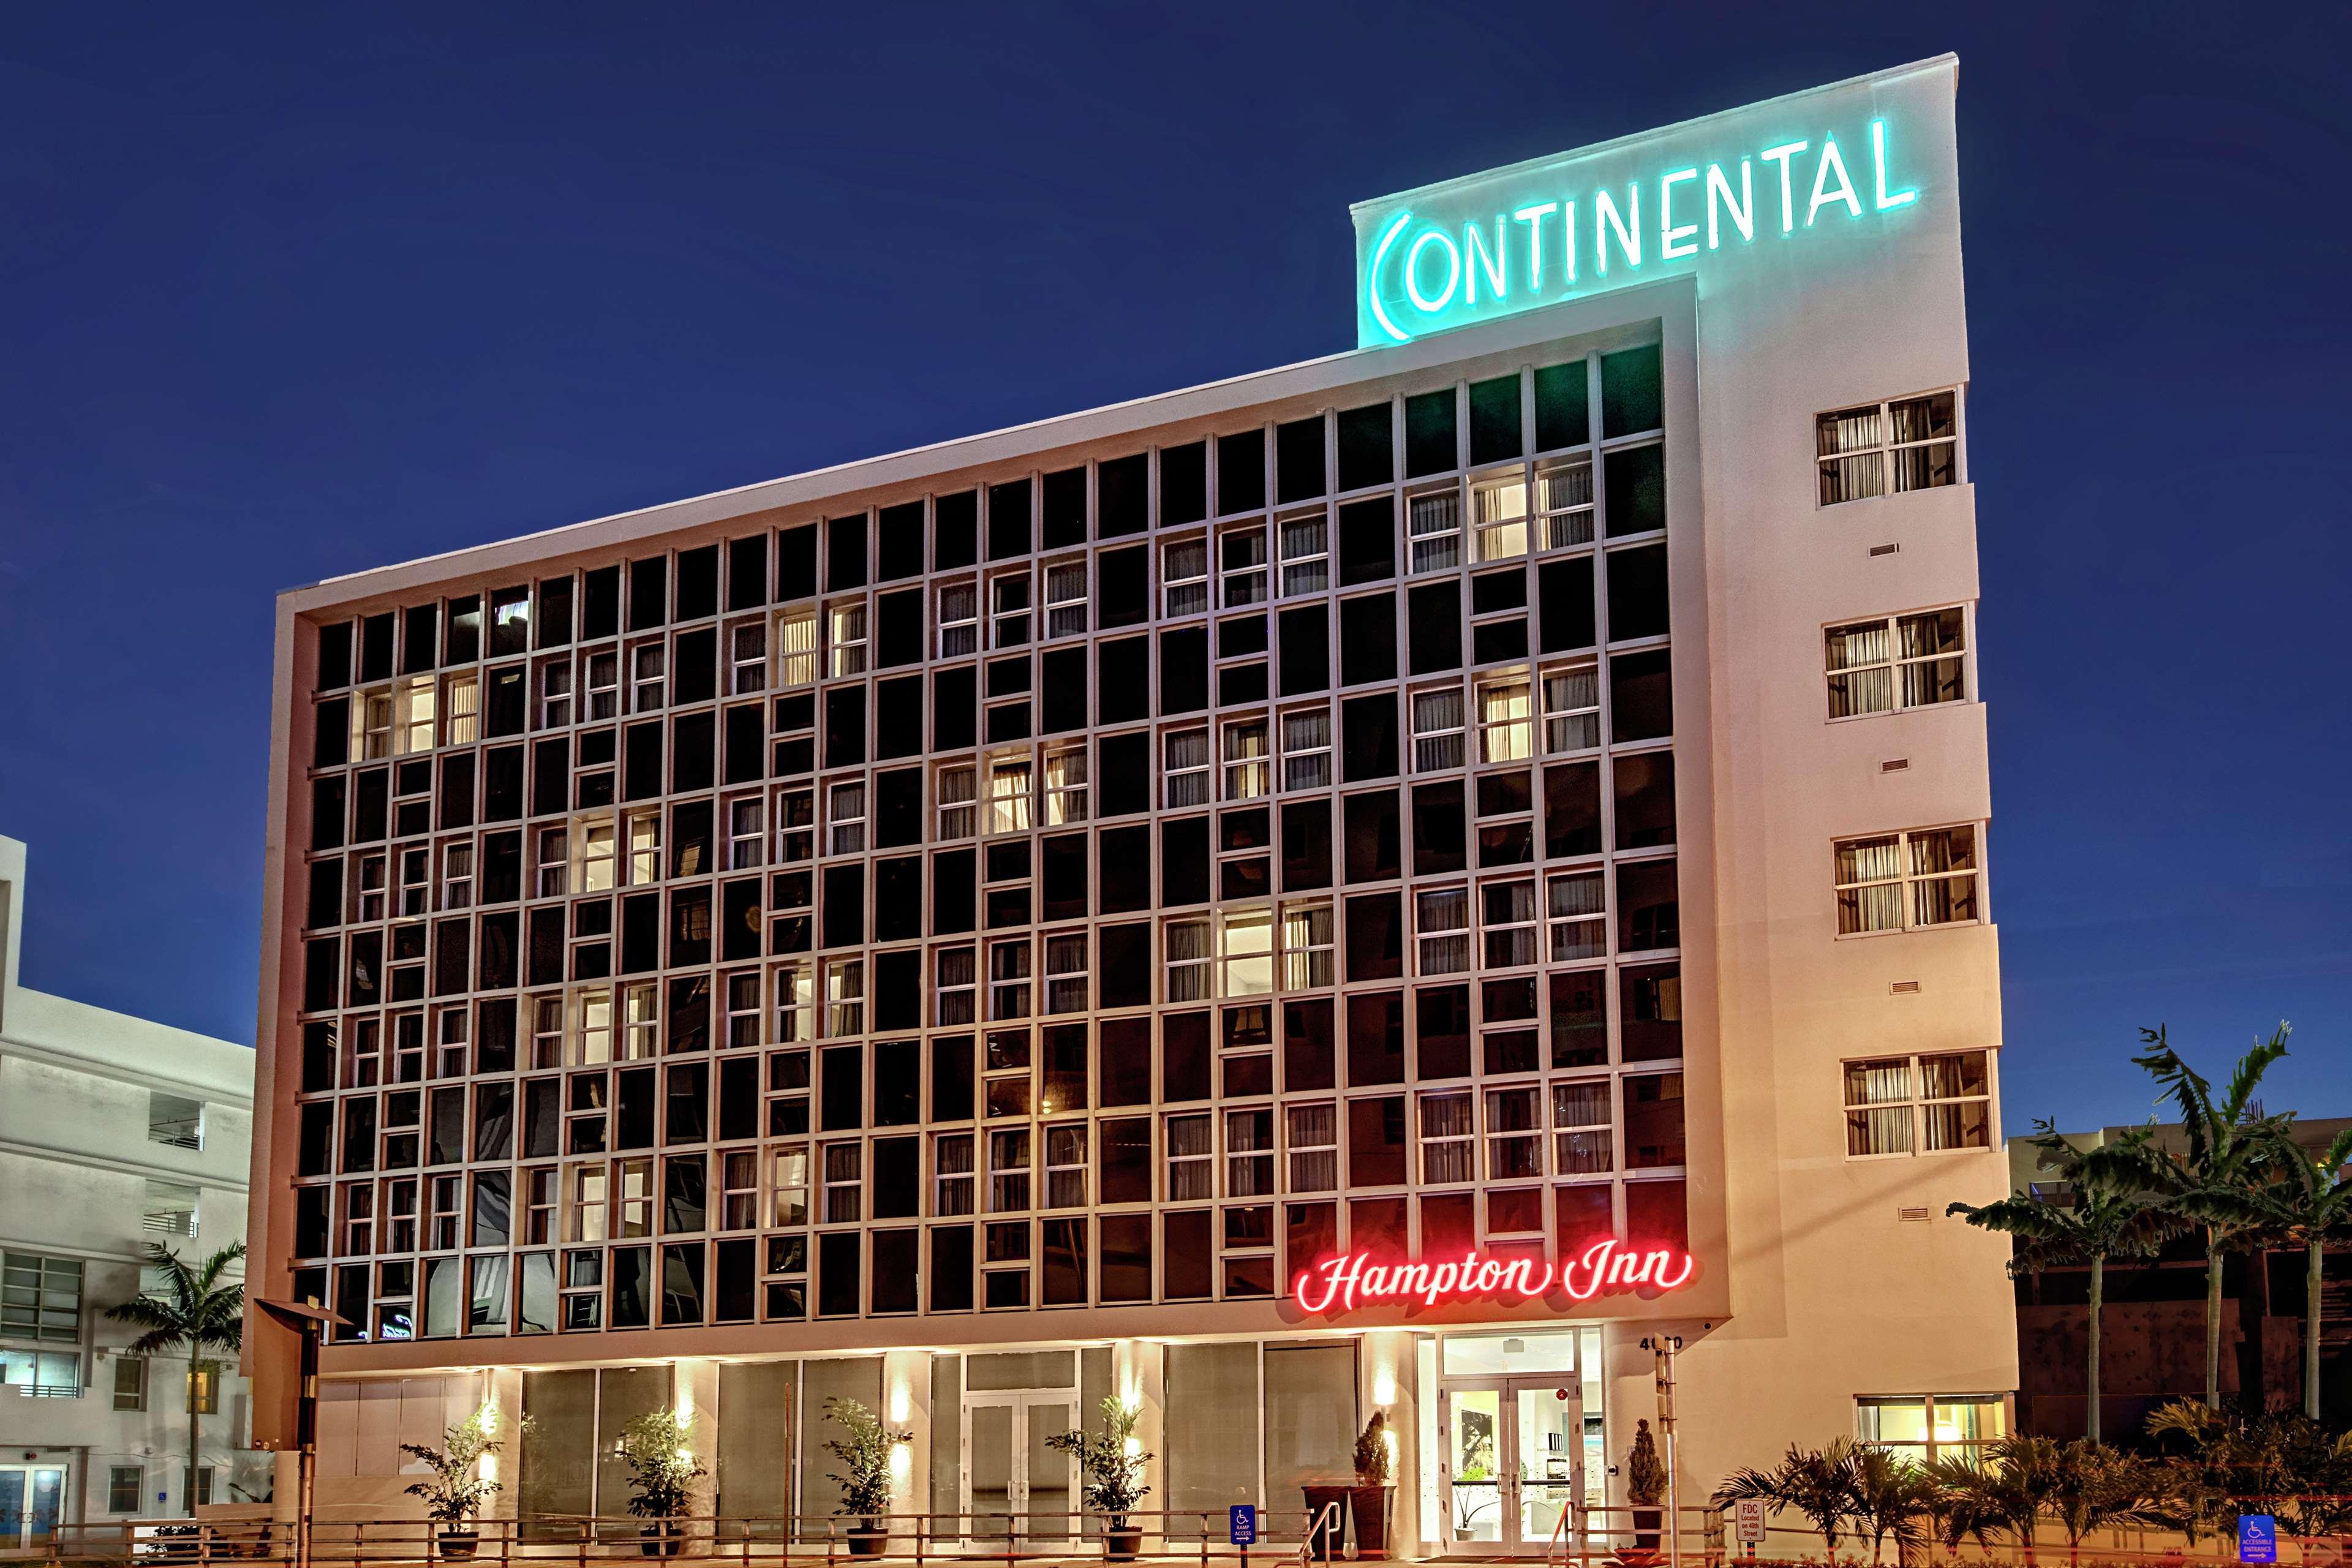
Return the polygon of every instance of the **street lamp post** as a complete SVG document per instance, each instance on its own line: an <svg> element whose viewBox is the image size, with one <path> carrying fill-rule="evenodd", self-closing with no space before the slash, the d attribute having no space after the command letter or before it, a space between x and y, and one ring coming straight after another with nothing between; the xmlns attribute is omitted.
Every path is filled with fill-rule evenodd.
<svg viewBox="0 0 2352 1568"><path fill-rule="evenodd" d="M300 1339L297 1428L298 1490L294 1568L310 1568L313 1501L316 1458L319 1347L320 1335L327 1324L347 1324L347 1320L314 1303L257 1299L254 1304L278 1324L296 1332Z"/></svg>

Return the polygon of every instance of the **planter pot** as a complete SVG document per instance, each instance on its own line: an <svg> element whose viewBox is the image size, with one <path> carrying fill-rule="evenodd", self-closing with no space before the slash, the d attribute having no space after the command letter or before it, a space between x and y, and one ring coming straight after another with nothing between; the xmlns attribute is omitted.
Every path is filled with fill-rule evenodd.
<svg viewBox="0 0 2352 1568"><path fill-rule="evenodd" d="M1113 1562L1132 1562L1139 1555L1143 1529L1120 1521L1107 1528L1104 1536L1106 1560Z"/></svg>
<svg viewBox="0 0 2352 1568"><path fill-rule="evenodd" d="M1659 1548L1663 1526L1663 1509L1637 1505L1633 1510L1635 1552L1654 1553Z"/></svg>
<svg viewBox="0 0 2352 1568"><path fill-rule="evenodd" d="M889 1538L887 1531L877 1526L875 1521L868 1519L845 1533L852 1556L877 1557L885 1554Z"/></svg>
<svg viewBox="0 0 2352 1568"><path fill-rule="evenodd" d="M1360 1486L1348 1489L1359 1560L1383 1560L1387 1558L1393 1489L1391 1485Z"/></svg>
<svg viewBox="0 0 2352 1568"><path fill-rule="evenodd" d="M677 1555L682 1545L681 1532L675 1521L666 1520L641 1526L641 1552L646 1556L668 1557Z"/></svg>
<svg viewBox="0 0 2352 1568"><path fill-rule="evenodd" d="M1310 1523L1320 1519L1328 1507L1337 1510L1330 1521L1310 1536L1307 1544L1309 1554L1328 1561L1339 1557L1346 1520L1347 1501L1352 1488L1340 1484L1309 1485L1302 1487L1306 1510Z"/></svg>
<svg viewBox="0 0 2352 1568"><path fill-rule="evenodd" d="M477 1555L479 1539L478 1530L470 1527L445 1526L436 1536L436 1551L444 1561L469 1561Z"/></svg>

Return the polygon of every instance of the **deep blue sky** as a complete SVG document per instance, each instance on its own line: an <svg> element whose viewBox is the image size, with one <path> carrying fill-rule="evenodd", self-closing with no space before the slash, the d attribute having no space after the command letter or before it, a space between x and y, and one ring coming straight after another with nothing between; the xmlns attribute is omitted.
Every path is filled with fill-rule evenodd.
<svg viewBox="0 0 2352 1568"><path fill-rule="evenodd" d="M1351 345L1349 201L1647 128L1949 49L1961 56L1962 194L1974 377L1969 418L1983 552L1982 668L1995 747L1990 896L2004 943L2009 1122L2137 1119L2148 1098L2124 1059L2146 1021L2214 1065L2283 1016L2298 1028L2270 1106L2351 1112L2352 872L2347 416L2347 25L2339 7L2275 7L2282 20L2182 6L1108 6L12 7L0 47L0 830L32 843L27 984L247 1042L253 1037L272 595L295 583L1334 352Z"/></svg>

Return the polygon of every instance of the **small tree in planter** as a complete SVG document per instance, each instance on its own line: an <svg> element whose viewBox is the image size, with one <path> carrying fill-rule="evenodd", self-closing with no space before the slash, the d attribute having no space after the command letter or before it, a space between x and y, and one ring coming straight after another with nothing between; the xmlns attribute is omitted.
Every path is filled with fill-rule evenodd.
<svg viewBox="0 0 2352 1568"><path fill-rule="evenodd" d="M825 1417L843 1429L843 1436L827 1439L823 1447L843 1464L845 1472L828 1475L841 1488L841 1500L834 1513L859 1521L847 1534L853 1555L881 1555L889 1537L881 1521L890 1501L889 1458L892 1446L913 1441L912 1430L890 1431L862 1402L833 1395L825 1401Z"/></svg>
<svg viewBox="0 0 2352 1568"><path fill-rule="evenodd" d="M471 1559L476 1553L479 1531L469 1523L500 1483L479 1475L477 1463L483 1456L499 1452L504 1445L495 1436L495 1411L487 1403L461 1422L446 1428L443 1447L402 1443L402 1451L424 1462L432 1472L432 1479L407 1486L404 1492L425 1499L427 1519L441 1526L436 1537L437 1552L445 1559Z"/></svg>
<svg viewBox="0 0 2352 1568"><path fill-rule="evenodd" d="M1139 1554L1143 1530L1130 1526L1129 1517L1151 1489L1141 1482L1144 1467L1155 1456L1138 1450L1130 1454L1139 1412L1115 1396L1101 1400L1102 1430L1095 1435L1075 1429L1045 1437L1048 1447L1073 1455L1081 1468L1086 1506L1105 1517L1106 1557L1113 1561L1131 1561Z"/></svg>
<svg viewBox="0 0 2352 1568"><path fill-rule="evenodd" d="M1391 1441L1385 1413L1375 1411L1360 1434L1353 1449L1357 1485L1350 1491L1350 1504L1360 1559L1385 1559L1390 1521L1391 1459Z"/></svg>
<svg viewBox="0 0 2352 1568"><path fill-rule="evenodd" d="M675 1556L681 1546L677 1521L688 1510L691 1482L708 1472L688 1448L689 1426L673 1408L651 1410L627 1423L618 1443L619 1455L629 1472L632 1495L626 1506L629 1515L650 1521L641 1526L642 1550L646 1555Z"/></svg>
<svg viewBox="0 0 2352 1568"><path fill-rule="evenodd" d="M1634 1552L1654 1555L1659 1546L1662 1523L1661 1507L1669 1489L1669 1478L1656 1450L1647 1419L1638 1420L1635 1438L1625 1467L1628 1500L1633 1510Z"/></svg>

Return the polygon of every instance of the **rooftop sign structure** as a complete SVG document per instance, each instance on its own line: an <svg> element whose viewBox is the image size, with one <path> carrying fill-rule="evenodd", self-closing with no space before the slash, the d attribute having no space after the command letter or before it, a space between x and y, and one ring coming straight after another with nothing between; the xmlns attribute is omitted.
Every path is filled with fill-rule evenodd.
<svg viewBox="0 0 2352 1568"><path fill-rule="evenodd" d="M1359 347L1378 347L1684 271L1706 279L1720 268L1769 266L1756 251L1787 246L1789 253L1885 241L1942 191L1929 182L1920 148L1930 137L1906 113L1923 95L1901 89L1925 73L1950 70L1949 58L1354 205Z"/></svg>

